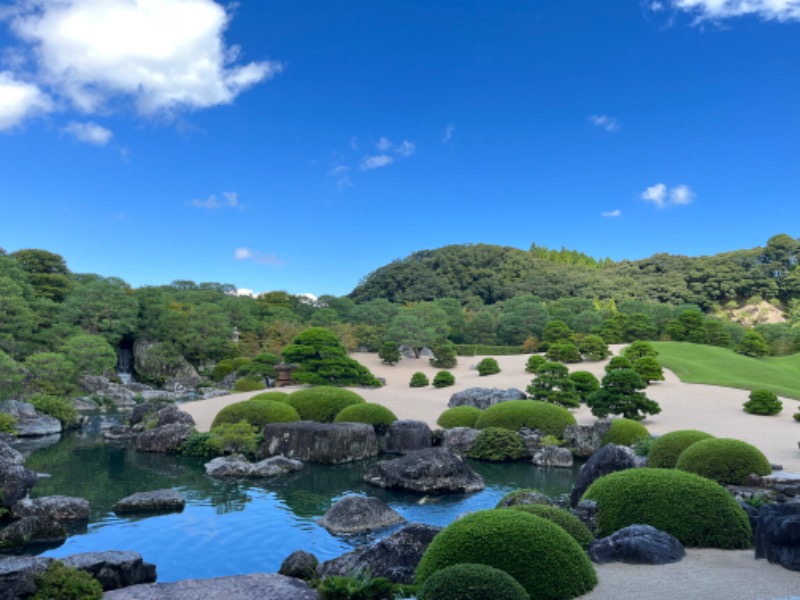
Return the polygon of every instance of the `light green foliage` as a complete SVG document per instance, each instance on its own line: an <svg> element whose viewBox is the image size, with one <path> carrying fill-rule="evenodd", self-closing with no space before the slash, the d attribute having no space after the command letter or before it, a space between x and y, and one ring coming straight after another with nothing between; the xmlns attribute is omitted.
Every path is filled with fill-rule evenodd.
<svg viewBox="0 0 800 600"><path fill-rule="evenodd" d="M487 565L467 563L465 564L455 564L435 572L418 590L417 597L421 600L530 600L530 596L522 586L506 572Z"/></svg>
<svg viewBox="0 0 800 600"><path fill-rule="evenodd" d="M232 404L225 407L218 412L212 424L212 429L224 423L234 424L243 420L261 431L265 425L270 423L299 421L300 417L297 411L291 406L284 402L277 402L262 398L258 399L252 399ZM266 396L270 394L261 394L258 396Z"/></svg>
<svg viewBox="0 0 800 600"><path fill-rule="evenodd" d="M246 378L242 378L237 380L234 384L234 390L238 392L244 392L260 390L266 387L263 381Z"/></svg>
<svg viewBox="0 0 800 600"><path fill-rule="evenodd" d="M459 406L449 408L442 413L437 420L437 424L442 428L447 429L457 427L468 427L473 428L477 420L481 415L482 411L476 407L472 406Z"/></svg>
<svg viewBox="0 0 800 600"><path fill-rule="evenodd" d="M234 371L233 363L228 359L220 361L217 365L215 365L211 372L211 379L216 382L220 382L228 375Z"/></svg>
<svg viewBox="0 0 800 600"><path fill-rule="evenodd" d="M741 342L736 349L737 353L752 357L761 357L767 355L769 351L769 347L761 334L756 331L746 331Z"/></svg>
<svg viewBox="0 0 800 600"><path fill-rule="evenodd" d="M80 374L101 375L107 371L112 371L117 365L117 355L113 348L103 337L95 335L76 335L67 340L62 350L67 359L77 368Z"/></svg>
<svg viewBox="0 0 800 600"><path fill-rule="evenodd" d="M259 402L263 401L276 402L288 402L290 394L286 392L276 391L270 391L262 393L252 396L249 400L249 402Z"/></svg>
<svg viewBox="0 0 800 600"><path fill-rule="evenodd" d="M554 523L563 529L584 548L587 548L590 543L594 541L595 537L584 523L579 519L566 510L558 507L535 503L533 504L518 504L508 507L513 510L520 510L543 518Z"/></svg>
<svg viewBox="0 0 800 600"><path fill-rule="evenodd" d="M649 438L650 434L646 427L637 421L621 418L623 419L612 419L611 426L602 439L602 445L612 444L626 446L631 446L638 440L644 438Z"/></svg>
<svg viewBox="0 0 800 600"><path fill-rule="evenodd" d="M257 377L261 379L270 378L275 379L276 373L274 366L281 362L280 357L275 354L268 352L261 352L251 359L246 359L245 363L237 365L237 360L241 360L241 357L237 359L233 359L233 364L238 376L244 376Z"/></svg>
<svg viewBox="0 0 800 600"><path fill-rule="evenodd" d="M213 440L215 436L210 432L201 432L194 431L190 435L183 443L179 450L179 454L195 457L204 458L209 458L219 456L221 452L218 445Z"/></svg>
<svg viewBox="0 0 800 600"><path fill-rule="evenodd" d="M380 577L372 578L367 574L354 577L330 576L321 581L317 589L321 600L394 600L397 593L401 593L403 587L393 583L388 579Z"/></svg>
<svg viewBox="0 0 800 600"><path fill-rule="evenodd" d="M759 389L751 391L748 401L744 403L743 407L746 412L759 415L774 415L780 413L783 407L783 403L779 399L776 394L768 390Z"/></svg>
<svg viewBox="0 0 800 600"><path fill-rule="evenodd" d="M562 439L565 426L577 423L574 417L568 410L560 406L544 402L532 400L514 400L500 403L491 406L482 413L474 426L478 429L485 429L491 427L501 427L515 431L523 427L535 429Z"/></svg>
<svg viewBox="0 0 800 600"><path fill-rule="evenodd" d="M432 383L434 387L438 388L447 387L451 386L455 384L455 378L453 374L448 371L443 370L436 373Z"/></svg>
<svg viewBox="0 0 800 600"><path fill-rule="evenodd" d="M218 454L243 454L252 455L256 453L258 429L245 420L240 421L235 423L224 422L212 427L211 434L206 443L216 450Z"/></svg>
<svg viewBox="0 0 800 600"><path fill-rule="evenodd" d="M556 404L569 408L577 408L580 403L580 398L566 366L557 362L548 362L538 368L536 377L526 390L535 400Z"/></svg>
<svg viewBox="0 0 800 600"><path fill-rule="evenodd" d="M43 352L29 356L25 361L24 365L30 375L27 385L32 391L56 395L67 395L74 390L77 382L77 372L75 366L61 353Z"/></svg>
<svg viewBox="0 0 800 600"><path fill-rule="evenodd" d="M697 430L678 430L660 436L654 440L648 453L648 466L654 468L666 468L673 469L681 453L687 448L696 442L705 439L713 438L713 436L705 432Z"/></svg>
<svg viewBox="0 0 800 600"><path fill-rule="evenodd" d="M568 363L578 363L582 361L581 353L575 344L570 343L559 342L550 345L546 353L546 357L550 361Z"/></svg>
<svg viewBox="0 0 800 600"><path fill-rule="evenodd" d="M339 412L335 417L334 422L347 422L364 423L372 425L378 435L382 435L388 430L389 426L397 420L396 415L390 410L382 405L371 403L357 403L346 407Z"/></svg>
<svg viewBox="0 0 800 600"><path fill-rule="evenodd" d="M492 427L481 430L468 454L469 458L492 461L506 461L517 460L525 456L525 448L522 438L517 432L498 427Z"/></svg>
<svg viewBox="0 0 800 600"><path fill-rule="evenodd" d="M139 305L132 289L122 279L112 278L99 278L79 286L72 291L63 304L64 314L67 321L78 326L88 334L102 336L112 347L116 347L124 335L134 332L136 328Z"/></svg>
<svg viewBox="0 0 800 600"><path fill-rule="evenodd" d="M11 350L22 342L29 341L37 325L37 316L31 307L31 303L25 295L25 288L10 277L4 276L0 270L0 316L0 349Z"/></svg>
<svg viewBox="0 0 800 600"><path fill-rule="evenodd" d="M477 364L476 368L480 376L486 376L498 373L501 371L496 359L492 357L485 357Z"/></svg>
<svg viewBox="0 0 800 600"><path fill-rule="evenodd" d="M653 358L657 357L659 353L653 346L653 345L645 341L635 341L622 350L622 355L632 363L641 358L648 356Z"/></svg>
<svg viewBox="0 0 800 600"><path fill-rule="evenodd" d="M33 405L36 410L53 417L59 420L64 428L69 428L77 425L79 420L77 411L72 403L67 399L63 397L44 394L39 393L32 396L27 401Z"/></svg>
<svg viewBox="0 0 800 600"><path fill-rule="evenodd" d="M574 371L569 373L569 379L572 381L580 400L585 402L587 396L600 388L600 382L593 374L587 371Z"/></svg>
<svg viewBox="0 0 800 600"><path fill-rule="evenodd" d="M620 415L626 419L641 420L648 414L657 414L662 411L657 402L650 399L643 393L637 390L645 389L646 385L637 372L632 369L623 368L610 370L601 382L601 389L590 394L587 398L586 403L591 409L592 414L599 417L605 417L609 415Z"/></svg>
<svg viewBox="0 0 800 600"><path fill-rule="evenodd" d="M727 490L715 482L691 473L669 469L638 468L614 472L595 481L582 498L598 501L598 537L604 537L632 524L647 524L671 534L686 546L728 549L749 549L752 543L752 532L748 518L735 499Z"/></svg>
<svg viewBox="0 0 800 600"><path fill-rule="evenodd" d="M429 360L431 366L441 369L449 369L457 366L457 353L455 345L449 341L442 341L435 344L432 349L434 356L435 357Z"/></svg>
<svg viewBox="0 0 800 600"><path fill-rule="evenodd" d="M540 355L533 355L528 358L526 368L526 372L532 373L536 374L541 366L548 362L544 356Z"/></svg>
<svg viewBox="0 0 800 600"><path fill-rule="evenodd" d="M45 572L34 576L37 590L32 600L100 600L104 594L100 582L85 571L69 567L59 560L50 564Z"/></svg>
<svg viewBox="0 0 800 600"><path fill-rule="evenodd" d="M292 392L287 402L296 409L301 419L322 422L332 422L343 409L354 404L365 403L364 399L356 393L351 391L334 387L319 386Z"/></svg>
<svg viewBox="0 0 800 600"><path fill-rule="evenodd" d="M17 421L15 417L8 413L0 412L0 433L16 434L16 429L15 429Z"/></svg>
<svg viewBox="0 0 800 600"><path fill-rule="evenodd" d="M11 357L0 349L0 401L17 398L18 394L21 392L24 375L20 367Z"/></svg>
<svg viewBox="0 0 800 600"><path fill-rule="evenodd" d="M588 360L593 361L597 361L602 360L610 354L607 343L605 341L600 335L587 335L579 342L579 349L582 356Z"/></svg>
<svg viewBox="0 0 800 600"><path fill-rule="evenodd" d="M697 474L717 482L723 485L746 485L751 474L756 474L762 476L770 474L772 470L769 462L762 452L753 446L740 440L725 438L711 438L698 441L687 448L681 453L674 467L679 470Z"/></svg>
<svg viewBox="0 0 800 600"><path fill-rule="evenodd" d="M457 564L472 563L484 564L505 571L520 583L532 598L552 600L573 598L584 594L596 586L597 578L593 567L582 547L560 527L542 518L517 510L485 510L470 514L448 526L435 537L425 552L417 568L416 581L423 584L437 571Z"/></svg>
<svg viewBox="0 0 800 600"><path fill-rule="evenodd" d="M428 377L424 373L420 372L415 372L412 376L410 383L410 387L424 387L430 384Z"/></svg>
<svg viewBox="0 0 800 600"><path fill-rule="evenodd" d="M390 342L382 344L378 353L379 357L384 364L393 365L401 361L401 354L397 345Z"/></svg>
<svg viewBox="0 0 800 600"><path fill-rule="evenodd" d="M659 363L655 358L649 356L645 356L634 360L633 368L647 384L653 381L663 381L664 379L663 369Z"/></svg>

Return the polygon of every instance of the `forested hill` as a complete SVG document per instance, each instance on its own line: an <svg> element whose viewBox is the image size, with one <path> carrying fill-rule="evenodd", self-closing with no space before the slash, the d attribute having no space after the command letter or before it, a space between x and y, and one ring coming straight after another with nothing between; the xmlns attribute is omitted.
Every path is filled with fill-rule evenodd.
<svg viewBox="0 0 800 600"><path fill-rule="evenodd" d="M545 300L555 300L568 297L634 299L674 304L695 304L707 310L712 305L758 297L768 299L776 298L785 303L800 296L800 270L796 269L800 250L800 242L784 233L771 237L764 247L722 253L711 256L691 257L659 253L643 260L627 261L595 260L582 253L568 250L552 251L533 245L530 251L504 246L480 244L452 245L433 250L423 250L379 268L364 279L349 296L357 303L383 298L395 303L416 302L448 297L466 302L477 297L486 304L493 304L521 294L531 294Z"/></svg>

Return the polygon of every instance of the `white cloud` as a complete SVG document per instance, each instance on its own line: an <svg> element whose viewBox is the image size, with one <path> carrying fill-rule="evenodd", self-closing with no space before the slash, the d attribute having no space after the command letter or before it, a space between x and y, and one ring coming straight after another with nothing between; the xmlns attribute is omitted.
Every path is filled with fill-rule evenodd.
<svg viewBox="0 0 800 600"><path fill-rule="evenodd" d="M446 126L444 134L441 140L443 144L448 144L451 140L456 127L451 123Z"/></svg>
<svg viewBox="0 0 800 600"><path fill-rule="evenodd" d="M226 200L228 206L232 208L243 208L238 201L238 193L234 192L223 192L222 194L224 199Z"/></svg>
<svg viewBox="0 0 800 600"><path fill-rule="evenodd" d="M414 143L404 140L400 145L395 148L395 152L401 156L408 157L414 154L416 147Z"/></svg>
<svg viewBox="0 0 800 600"><path fill-rule="evenodd" d="M654 12L659 12L663 10L664 10L664 6L662 2L658 1L655 1L650 4L650 9Z"/></svg>
<svg viewBox="0 0 800 600"><path fill-rule="evenodd" d="M380 152L387 152L393 148L393 144L389 139L385 137L381 137L375 145L376 149Z"/></svg>
<svg viewBox="0 0 800 600"><path fill-rule="evenodd" d="M602 216L608 218L613 218L620 217L622 213L619 209L609 211L605 211L601 213Z"/></svg>
<svg viewBox="0 0 800 600"><path fill-rule="evenodd" d="M671 189L669 195L670 203L676 205L684 205L689 204L693 201L695 194L688 186L681 184Z"/></svg>
<svg viewBox="0 0 800 600"><path fill-rule="evenodd" d="M341 176L345 174L350 171L350 167L342 164L333 166L328 172L328 175L334 177Z"/></svg>
<svg viewBox="0 0 800 600"><path fill-rule="evenodd" d="M773 20L782 22L791 21L800 21L800 2L796 0L671 0L671 6L678 10L693 13L699 21L706 20L714 20L751 15L769 21Z"/></svg>
<svg viewBox="0 0 800 600"><path fill-rule="evenodd" d="M595 126L603 129L608 132L614 132L618 131L620 127L618 119L604 115L592 115L587 119Z"/></svg>
<svg viewBox="0 0 800 600"><path fill-rule="evenodd" d="M245 260L251 257L252 255L251 251L247 248L235 248L235 258L238 260Z"/></svg>
<svg viewBox="0 0 800 600"><path fill-rule="evenodd" d="M218 199L214 194L205 199L192 199L189 204L195 208L208 209L218 209L223 207L244 209L244 206L239 203L238 197L238 193L234 192L223 192L222 194L223 200Z"/></svg>
<svg viewBox="0 0 800 600"><path fill-rule="evenodd" d="M668 190L667 186L663 183L659 183L655 185L647 188L641 195L641 199L646 202L650 202L660 209L670 206L683 205L689 204L694 200L695 194L688 186L681 184Z"/></svg>
<svg viewBox="0 0 800 600"><path fill-rule="evenodd" d="M22 81L16 78L13 73L3 70L0 74L0 131L8 130L21 123L25 119L43 113L50 112L54 109L52 99L36 85Z"/></svg>
<svg viewBox="0 0 800 600"><path fill-rule="evenodd" d="M63 132L74 136L77 140L94 145L103 146L107 144L113 136L113 132L106 128L90 121L85 123L76 122L72 122L62 129Z"/></svg>
<svg viewBox="0 0 800 600"><path fill-rule="evenodd" d="M132 100L140 114L171 113L184 109L197 109L230 103L244 90L279 73L283 67L279 62L265 61L235 64L239 51L238 46L226 46L223 35L230 18L225 8L211 0L16 0L10 20L11 30L26 43L38 67L36 82L86 113L102 112L113 99L122 98Z"/></svg>
<svg viewBox="0 0 800 600"><path fill-rule="evenodd" d="M363 171L384 167L394 162L394 158L392 156L385 154L378 155L368 156L363 157L358 167Z"/></svg>
<svg viewBox="0 0 800 600"><path fill-rule="evenodd" d="M659 208L664 208L667 191L666 185L662 183L657 184L647 188L641 195L641 199L647 202L651 202Z"/></svg>
<svg viewBox="0 0 800 600"><path fill-rule="evenodd" d="M259 264L274 266L281 266L285 264L277 255L264 253L260 251L250 249L245 247L235 248L234 256L236 260L251 260Z"/></svg>

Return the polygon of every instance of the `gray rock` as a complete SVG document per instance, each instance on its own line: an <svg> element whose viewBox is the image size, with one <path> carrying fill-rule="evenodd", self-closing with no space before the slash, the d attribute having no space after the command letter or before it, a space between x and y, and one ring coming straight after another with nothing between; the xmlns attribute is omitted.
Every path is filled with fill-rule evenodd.
<svg viewBox="0 0 800 600"><path fill-rule="evenodd" d="M112 382L108 378L101 376L84 375L79 382L79 388L84 392L96 396L110 400L113 405L118 408L128 408L136 405L135 396L138 394L127 386Z"/></svg>
<svg viewBox="0 0 800 600"><path fill-rule="evenodd" d="M456 427L443 430L443 446L448 448L461 455L465 455L470 452L480 432L479 430L466 427Z"/></svg>
<svg viewBox="0 0 800 600"><path fill-rule="evenodd" d="M406 454L406 453L431 447L432 443L432 433L430 428L425 422L412 420L398 420L390 425L382 442L382 450L387 453Z"/></svg>
<svg viewBox="0 0 800 600"><path fill-rule="evenodd" d="M527 399L527 395L519 389L513 388L503 390L496 388L490 388L474 387L456 393L452 395L448 403L448 407L463 406L473 406L483 410L495 404L511 400Z"/></svg>
<svg viewBox="0 0 800 600"><path fill-rule="evenodd" d="M576 506L589 486L597 479L612 472L633 468L637 465L636 457L631 449L627 447L608 444L592 455L582 467L579 473L571 494L571 506Z"/></svg>
<svg viewBox="0 0 800 600"><path fill-rule="evenodd" d="M596 534L598 531L598 521L597 523L598 507L597 502L592 500L581 500L575 507L570 508L570 512L585 524L592 533Z"/></svg>
<svg viewBox="0 0 800 600"><path fill-rule="evenodd" d="M54 559L32 556L11 556L0 559L0 600L18 600L30 598L36 593L35 576L43 573Z"/></svg>
<svg viewBox="0 0 800 600"><path fill-rule="evenodd" d="M17 457L9 453L11 457L10 460L0 459L0 508L11 509L14 504L25 497L35 484L37 480L37 476L35 472L26 468L21 464L11 461L18 461Z"/></svg>
<svg viewBox="0 0 800 600"><path fill-rule="evenodd" d="M591 542L588 548L588 553L593 562L600 564L612 562L621 562L633 564L666 564L680 561L685 555L684 547L677 539L668 533L657 529L649 525L631 525L615 532L610 536Z"/></svg>
<svg viewBox="0 0 800 600"><path fill-rule="evenodd" d="M319 566L319 562L316 556L303 550L296 550L284 559L279 569L278 573L286 576L308 581L315 577L317 568Z"/></svg>
<svg viewBox="0 0 800 600"><path fill-rule="evenodd" d="M379 499L375 498L352 495L344 498L335 503L317 522L321 526L332 533L357 533L382 529L406 521L403 517Z"/></svg>
<svg viewBox="0 0 800 600"><path fill-rule="evenodd" d="M209 579L184 580L173 583L138 585L109 592L104 595L104 600L251 600L259 598L271 600L319 600L319 595L304 582L298 579L276 574L255 574Z"/></svg>
<svg viewBox="0 0 800 600"><path fill-rule="evenodd" d="M533 464L539 466L565 468L571 468L573 465L573 457L572 453L569 449L556 446L546 446L535 453L532 459Z"/></svg>
<svg viewBox="0 0 800 600"><path fill-rule="evenodd" d="M5 442L0 439L0 463L6 462L11 464L24 465L25 459L23 455Z"/></svg>
<svg viewBox="0 0 800 600"><path fill-rule="evenodd" d="M13 505L11 512L13 518L17 519L32 516L44 517L60 522L87 521L89 518L90 506L88 501L82 498L58 495L33 499L24 498Z"/></svg>
<svg viewBox="0 0 800 600"><path fill-rule="evenodd" d="M366 469L363 477L366 482L385 488L397 488L422 493L469 493L482 490L485 486L483 479L458 455L448 448L439 447L413 452L397 459L375 463Z"/></svg>
<svg viewBox="0 0 800 600"><path fill-rule="evenodd" d="M131 551L107 551L82 553L68 556L62 559L66 566L86 571L98 580L105 591L118 589L134 585L156 582L156 565L144 562L142 557L139 553Z"/></svg>
<svg viewBox="0 0 800 600"><path fill-rule="evenodd" d="M106 441L113 442L118 442L131 440L137 438L138 434L129 426L125 425L116 425L103 432L103 436Z"/></svg>
<svg viewBox="0 0 800 600"><path fill-rule="evenodd" d="M372 425L360 423L320 423L308 421L286 423L274 423L266 425L264 431L265 440L259 451L261 457L280 455L303 461L331 464L338 464L361 460L377 455L378 451L377 439Z"/></svg>
<svg viewBox="0 0 800 600"><path fill-rule="evenodd" d="M223 478L228 477L257 478L272 477L289 472L301 469L304 464L300 461L280 456L275 456L252 464L240 455L219 457L214 459L205 464L206 473L210 476Z"/></svg>
<svg viewBox="0 0 800 600"><path fill-rule="evenodd" d="M186 502L182 495L177 491L170 489L164 489L153 491L136 493L121 500L116 503L113 509L116 514L141 513L181 512L184 509Z"/></svg>
<svg viewBox="0 0 800 600"><path fill-rule="evenodd" d="M566 446L572 449L575 457L580 458L587 458L596 452L601 448L603 438L610 427L610 419L598 419L592 426L574 425L568 425L564 430L563 438Z"/></svg>
<svg viewBox="0 0 800 600"><path fill-rule="evenodd" d="M165 374L163 362L153 354L153 350L162 343L155 340L137 339L133 347L134 359L134 367L136 372L145 378L164 379L164 389L174 392L180 392L195 388L201 379L196 370L182 356Z"/></svg>
<svg viewBox="0 0 800 600"><path fill-rule="evenodd" d="M0 403L0 412L8 413L16 418L15 428L17 435L21 437L32 436L41 436L62 432L62 427L59 420L39 412L31 404L14 400L7 400Z"/></svg>
<svg viewBox="0 0 800 600"><path fill-rule="evenodd" d="M533 458L535 454L543 448L542 443L542 439L544 435L539 429L519 428L518 433L522 439L525 448L526 456Z"/></svg>
<svg viewBox="0 0 800 600"><path fill-rule="evenodd" d="M337 576L356 576L368 573L373 577L384 577L396 583L405 584L413 583L415 570L423 554L432 540L442 528L414 523L402 528L385 538L371 545L360 547L353 551L331 560L325 562L318 568L317 573L320 577Z"/></svg>
<svg viewBox="0 0 800 600"><path fill-rule="evenodd" d="M6 527L0 531L0 548L7 547L16 547L36 543L52 543L64 541L67 537L67 533L63 525L57 521L45 517L31 516L14 521Z"/></svg>
<svg viewBox="0 0 800 600"><path fill-rule="evenodd" d="M793 503L789 504L767 504L760 507L758 522L755 535L755 559L766 558L769 562L779 564L788 570L800 571L800 504Z"/></svg>
<svg viewBox="0 0 800 600"><path fill-rule="evenodd" d="M546 505L551 505L551 499L546 495L536 490L521 490L517 492L508 494L498 503L497 508L506 508L511 506L537 504Z"/></svg>
<svg viewBox="0 0 800 600"><path fill-rule="evenodd" d="M195 426L195 421L191 415L181 410L174 404L169 404L157 411L153 417L156 421L158 427L174 424L183 424L191 426Z"/></svg>
<svg viewBox="0 0 800 600"><path fill-rule="evenodd" d="M98 403L90 397L77 397L70 400L77 411L93 411L98 409L99 407Z"/></svg>
<svg viewBox="0 0 800 600"><path fill-rule="evenodd" d="M176 452L180 447L189 437L193 430L192 426L180 423L173 423L145 431L138 436L136 440L136 450L142 452L157 452L161 453Z"/></svg>

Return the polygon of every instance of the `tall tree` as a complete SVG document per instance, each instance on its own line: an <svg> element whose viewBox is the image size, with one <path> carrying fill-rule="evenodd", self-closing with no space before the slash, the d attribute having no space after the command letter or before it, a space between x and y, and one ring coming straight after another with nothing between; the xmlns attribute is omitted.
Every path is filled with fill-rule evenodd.
<svg viewBox="0 0 800 600"><path fill-rule="evenodd" d="M72 289L73 285L65 260L59 255L48 251L37 249L23 249L10 254L29 275L29 280L38 295L59 302L63 301Z"/></svg>

